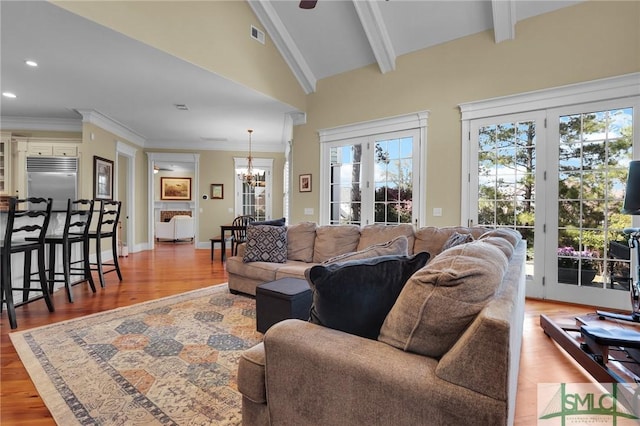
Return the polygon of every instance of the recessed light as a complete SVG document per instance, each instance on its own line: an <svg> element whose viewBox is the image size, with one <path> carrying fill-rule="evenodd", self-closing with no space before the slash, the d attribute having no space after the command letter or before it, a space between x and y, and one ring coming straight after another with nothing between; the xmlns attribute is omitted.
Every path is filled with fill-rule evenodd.
<svg viewBox="0 0 640 426"><path fill-rule="evenodd" d="M4 92L1 94L5 97L10 98L14 98L18 97L13 93L9 92Z"/></svg>
<svg viewBox="0 0 640 426"><path fill-rule="evenodd" d="M25 60L25 64L31 67L37 67L38 65L38 63L32 60Z"/></svg>

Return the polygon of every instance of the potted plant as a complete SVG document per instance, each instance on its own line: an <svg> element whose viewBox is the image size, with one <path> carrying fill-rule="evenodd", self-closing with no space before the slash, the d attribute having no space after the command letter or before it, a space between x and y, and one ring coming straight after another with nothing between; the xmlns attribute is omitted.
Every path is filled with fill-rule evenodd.
<svg viewBox="0 0 640 426"><path fill-rule="evenodd" d="M586 250L578 251L571 247L561 247L557 249L558 263L558 282L573 284L578 284L578 275L580 272L580 283L584 285L592 282L597 273L595 260L598 254L597 252Z"/></svg>

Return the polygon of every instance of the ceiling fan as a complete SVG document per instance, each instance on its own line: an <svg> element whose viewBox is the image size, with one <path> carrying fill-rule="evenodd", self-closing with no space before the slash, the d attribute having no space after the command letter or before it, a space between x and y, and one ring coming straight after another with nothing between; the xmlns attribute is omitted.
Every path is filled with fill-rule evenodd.
<svg viewBox="0 0 640 426"><path fill-rule="evenodd" d="M318 0L301 0L299 6L300 8L305 9L311 9L315 8L317 1Z"/></svg>

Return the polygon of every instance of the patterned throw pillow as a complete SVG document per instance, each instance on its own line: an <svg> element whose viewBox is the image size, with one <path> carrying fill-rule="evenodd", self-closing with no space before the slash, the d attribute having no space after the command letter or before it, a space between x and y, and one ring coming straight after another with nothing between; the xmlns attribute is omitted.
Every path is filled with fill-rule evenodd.
<svg viewBox="0 0 640 426"><path fill-rule="evenodd" d="M243 259L245 263L258 261L276 263L285 263L287 260L287 229L283 226L259 225L254 226L250 224L247 228L247 237L246 246Z"/></svg>
<svg viewBox="0 0 640 426"><path fill-rule="evenodd" d="M442 251L443 251L456 246L474 241L474 236L469 233L461 233L455 232L449 237L442 247Z"/></svg>

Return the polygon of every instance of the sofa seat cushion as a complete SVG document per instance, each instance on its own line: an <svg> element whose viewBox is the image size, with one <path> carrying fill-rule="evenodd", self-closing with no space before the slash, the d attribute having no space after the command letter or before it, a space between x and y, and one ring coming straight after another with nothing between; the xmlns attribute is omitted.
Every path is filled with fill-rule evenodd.
<svg viewBox="0 0 640 426"><path fill-rule="evenodd" d="M414 274L408 281L381 327L379 340L401 349L431 357L440 358L450 349L485 305L494 295L502 280L508 264L508 259L499 248L482 240L454 247L438 255L424 268Z"/></svg>
<svg viewBox="0 0 640 426"><path fill-rule="evenodd" d="M287 257L289 260L293 260L305 262L313 262L314 247L316 236L316 231L317 225L313 222L302 222L289 226L287 230L287 248L288 252Z"/></svg>
<svg viewBox="0 0 640 426"><path fill-rule="evenodd" d="M385 256L325 265L316 265L306 271L306 277L313 292L313 301L310 314L310 322L371 339L376 339L384 320L406 282L413 273L425 265L429 257L428 253L421 253L412 257L400 256Z"/></svg>
<svg viewBox="0 0 640 426"><path fill-rule="evenodd" d="M359 242L356 250L360 251L370 246L387 242L392 240L400 236L405 236L408 241L408 253L409 255L413 254L414 239L414 228L412 224L399 224L395 225L373 224L362 227Z"/></svg>
<svg viewBox="0 0 640 426"><path fill-rule="evenodd" d="M294 261L288 260L285 264L279 265L276 272L276 279L287 278L296 278L305 279L305 271L316 264L312 263L308 263L299 261Z"/></svg>
<svg viewBox="0 0 640 426"><path fill-rule="evenodd" d="M329 264L370 258L375 257L391 255L408 256L408 239L403 234L391 240L383 243L375 244L358 251L335 256L322 263L324 264Z"/></svg>
<svg viewBox="0 0 640 426"><path fill-rule="evenodd" d="M325 261L334 256L350 252L356 251L360 236L360 227L356 225L326 225L317 227L314 248L313 262L320 263Z"/></svg>
<svg viewBox="0 0 640 426"><path fill-rule="evenodd" d="M262 282L267 282L275 280L278 267L280 264L267 262L256 262L244 263L242 257L238 256L235 256L227 258L226 263L227 272L230 274L235 274L243 277Z"/></svg>
<svg viewBox="0 0 640 426"><path fill-rule="evenodd" d="M238 390L247 398L255 403L266 403L265 365L265 354L264 345L262 342L242 352L238 365L237 382Z"/></svg>
<svg viewBox="0 0 640 426"><path fill-rule="evenodd" d="M247 227L247 237L243 259L244 263L260 261L265 262L284 263L287 259L287 230L284 226L262 225L257 225L249 224Z"/></svg>

